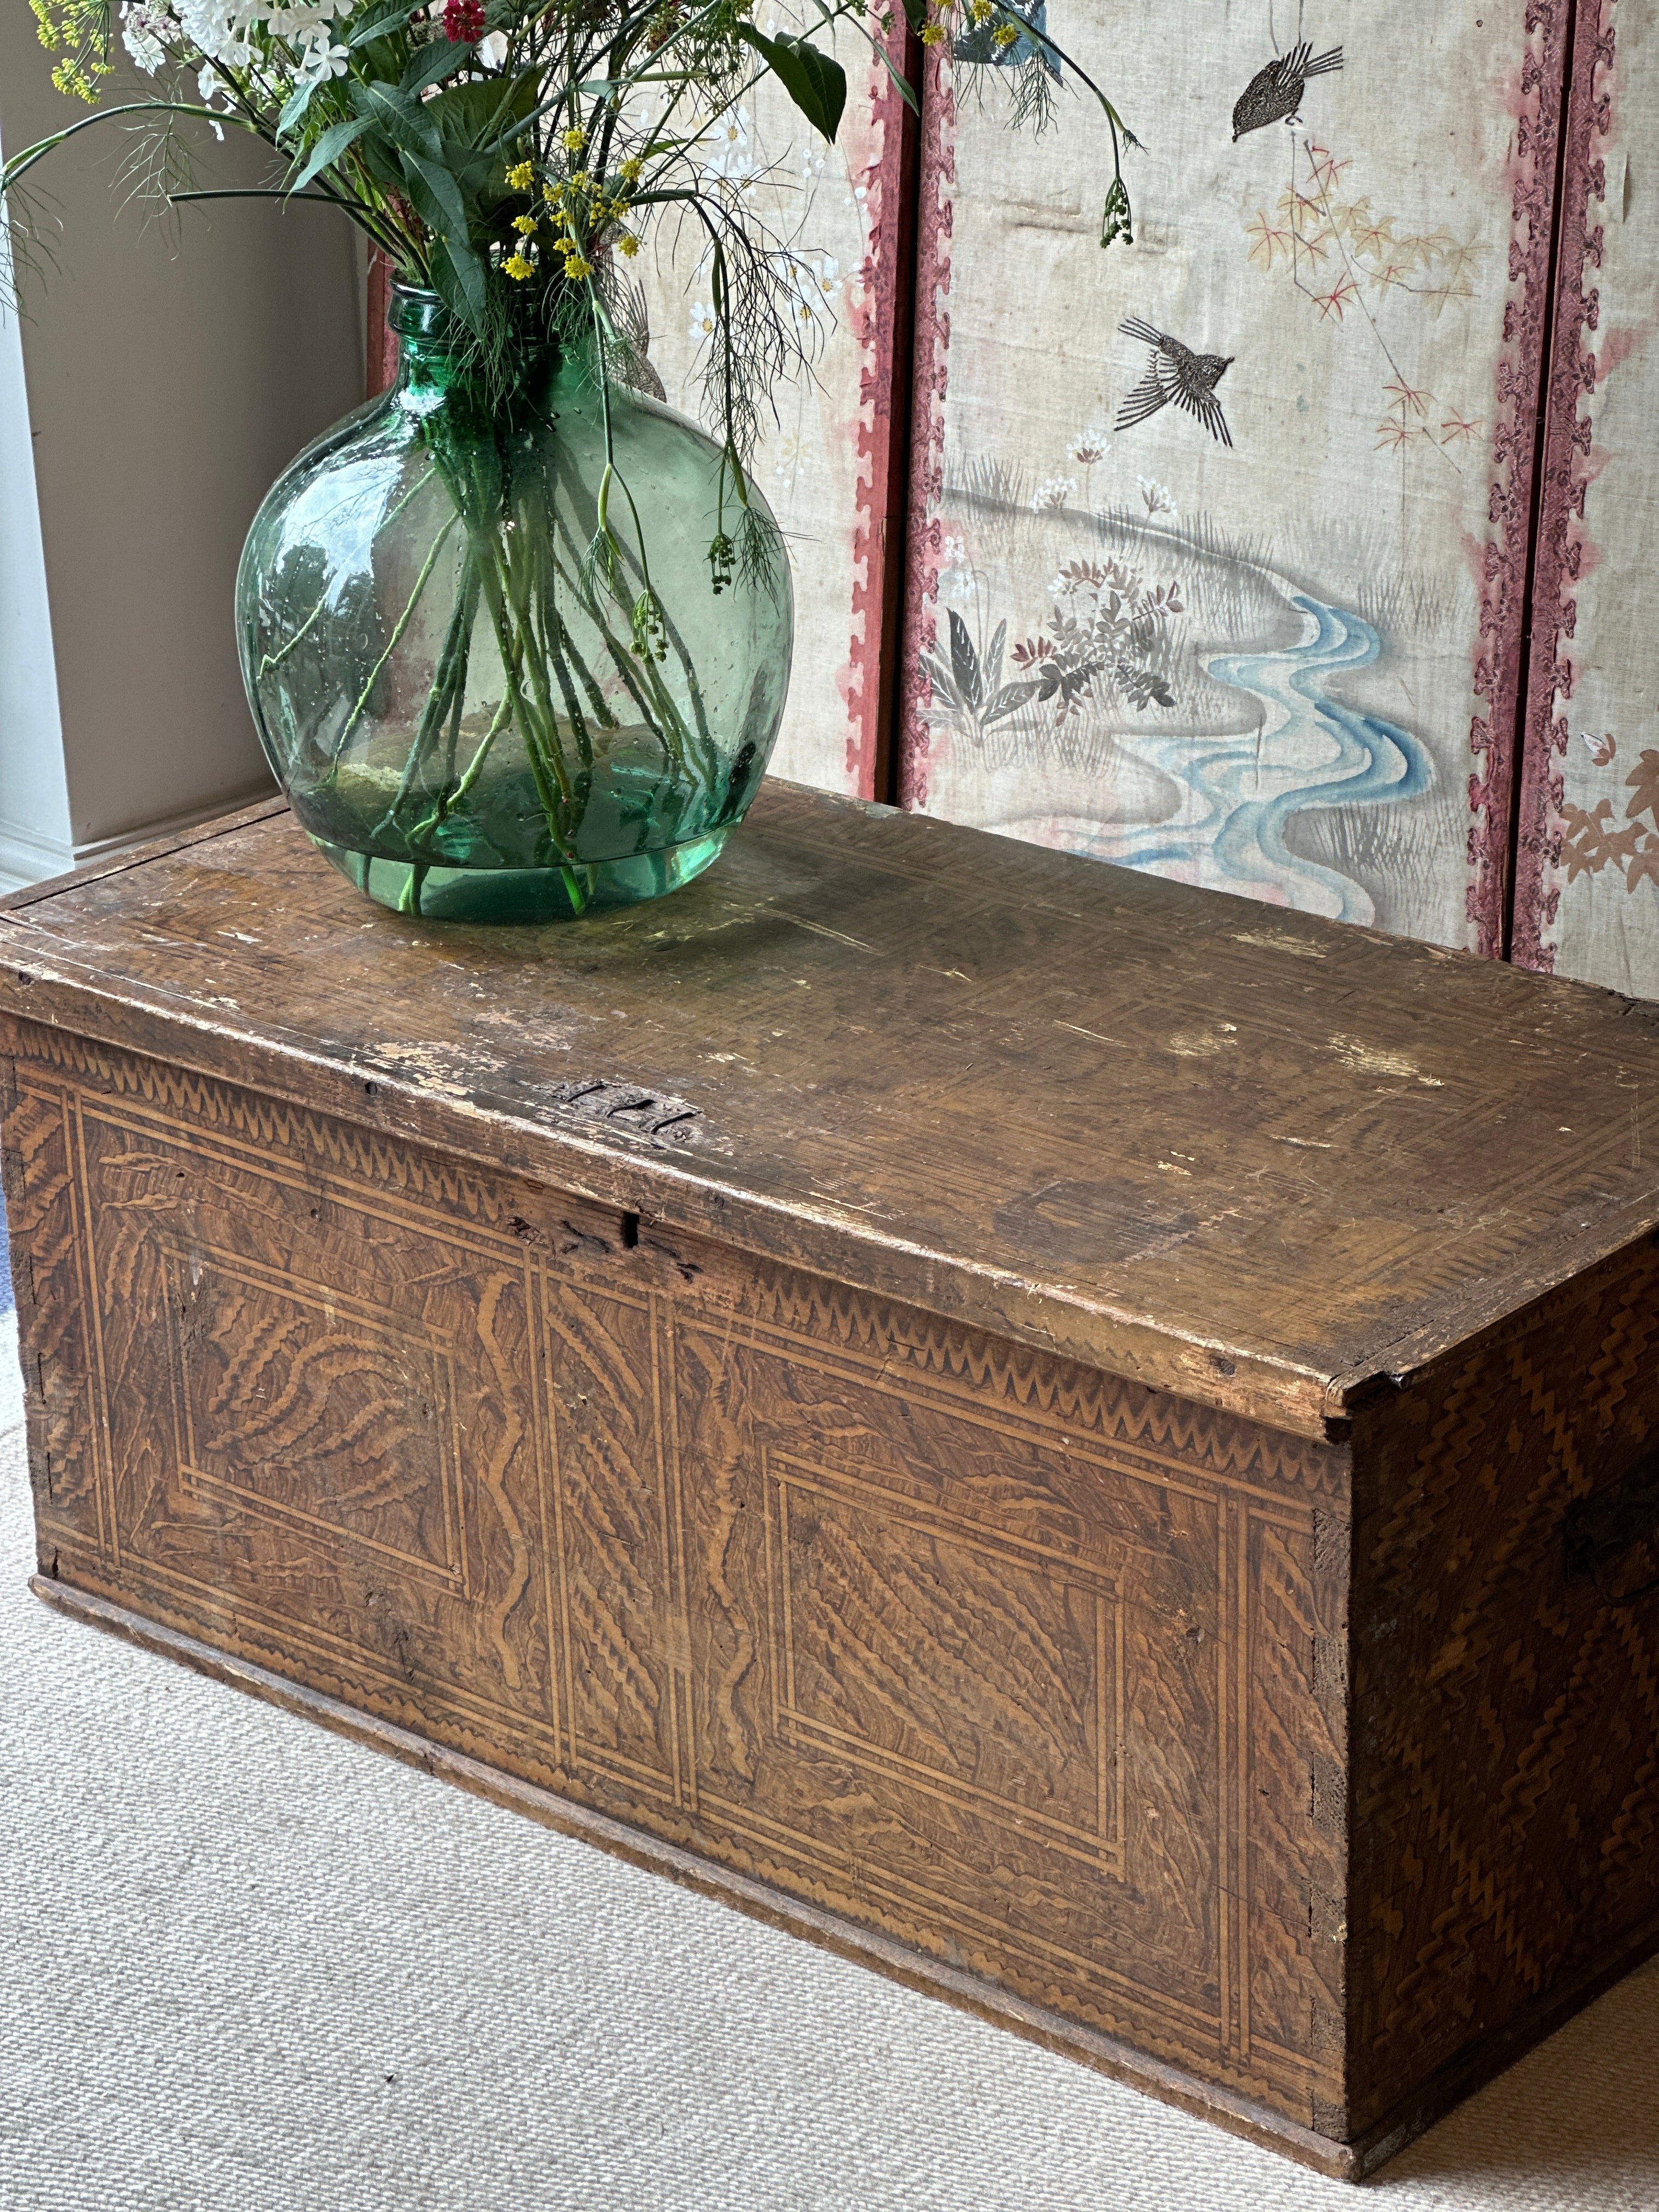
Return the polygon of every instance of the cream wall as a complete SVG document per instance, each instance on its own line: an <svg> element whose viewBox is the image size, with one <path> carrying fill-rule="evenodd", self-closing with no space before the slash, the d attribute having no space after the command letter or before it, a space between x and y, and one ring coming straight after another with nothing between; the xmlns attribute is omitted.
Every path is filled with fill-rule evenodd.
<svg viewBox="0 0 1659 2212"><path fill-rule="evenodd" d="M128 145L117 124L87 132L35 171L55 221L57 270L26 289L22 328L0 319L0 882L33 879L85 857L88 850L235 803L270 787L241 691L234 650L231 596L240 544L264 490L289 457L362 396L361 314L356 235L333 212L251 200L182 211L178 232L134 205L117 212L110 185ZM55 92L26 6L0 4L0 143L14 151L88 111ZM207 137L199 183L264 182L264 149L229 134L222 150ZM117 75L108 97L133 98L144 82Z"/></svg>

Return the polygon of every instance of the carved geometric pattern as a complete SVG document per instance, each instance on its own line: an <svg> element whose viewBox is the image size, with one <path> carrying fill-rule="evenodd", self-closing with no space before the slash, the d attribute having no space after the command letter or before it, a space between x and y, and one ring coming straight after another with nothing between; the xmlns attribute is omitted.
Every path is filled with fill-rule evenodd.
<svg viewBox="0 0 1659 2212"><path fill-rule="evenodd" d="M1346 1458L785 1269L668 1269L592 1208L155 1064L26 1028L25 1092L9 1124L16 1231L38 1273L29 1340L55 1343L57 1493L41 1502L61 1575L140 1612L562 1792L1176 2061L1307 2120L1340 2092L1336 1944L1315 1938L1309 1878L1340 1888L1308 1832L1319 1759L1341 1759L1314 1701L1316 1527L1339 1509Z"/></svg>
<svg viewBox="0 0 1659 2212"><path fill-rule="evenodd" d="M234 1498L246 1511L376 1554L468 1596L466 1534L450 1344L389 1325L383 1311L341 1294L308 1291L276 1270L197 1243L188 1255L161 1239L173 1372L176 1464L187 1490Z"/></svg>
<svg viewBox="0 0 1659 2212"><path fill-rule="evenodd" d="M1357 1455L1356 1489L1379 1500L1355 1531L1364 1591L1355 1670L1365 1785L1355 1806L1356 1879L1376 1899L1354 1965L1367 2080L1407 2080L1455 2055L1480 2022L1541 1996L1659 1906L1659 1606L1609 1603L1571 1564L1569 1512L1578 1499L1616 1492L1659 1432L1659 1251L1650 1245L1580 1286L1572 1301L1496 1349L1477 1349L1409 1394L1375 1459Z"/></svg>
<svg viewBox="0 0 1659 2212"><path fill-rule="evenodd" d="M1051 1847L1121 1877L1124 1808L1115 1771L1123 1735L1123 1621L1115 1584L1075 1559L959 1516L919 1508L906 1496L780 1453L764 1456L773 1705L778 1728L791 1737L822 1737L854 1764L900 1773L908 1785L951 1799L994 1826L1042 1832ZM932 1680L925 1711L911 1692L910 1657L921 1644L949 1650L966 1680L954 1702ZM977 1618L1000 1617L1014 1632L988 1649L973 1638ZM1031 1771L1049 1753L1046 1772Z"/></svg>

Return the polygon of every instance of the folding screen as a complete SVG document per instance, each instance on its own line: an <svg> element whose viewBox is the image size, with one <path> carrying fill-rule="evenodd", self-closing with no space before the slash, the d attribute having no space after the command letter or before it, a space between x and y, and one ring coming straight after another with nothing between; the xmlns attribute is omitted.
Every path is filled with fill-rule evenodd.
<svg viewBox="0 0 1659 2212"><path fill-rule="evenodd" d="M1516 959L1648 996L1659 996L1659 586L1655 580L1654 530L1659 520L1659 25L1653 0L1579 0L1562 199L1559 292L1539 534L1526 762L1521 798L1514 944Z"/></svg>
<svg viewBox="0 0 1659 2212"><path fill-rule="evenodd" d="M785 534L797 597L793 674L773 772L830 790L884 799L890 792L908 398L915 218L915 120L866 39L845 27L836 46L849 78L848 105L834 146L811 133L774 82L707 130L707 170L752 204L787 270L805 365L781 388L757 456L756 477ZM637 270L636 314L657 395L697 417L714 319L700 230L660 222ZM386 327L387 266L378 255L370 265L368 388L382 390L396 376L397 343ZM915 82L916 51L900 19L887 44Z"/></svg>
<svg viewBox="0 0 1659 2212"><path fill-rule="evenodd" d="M1137 214L1134 243L1098 246L1110 150L1105 120L1063 69L1049 73L1056 119L1042 137L1006 128L1012 70L988 61L929 67L924 106L911 523L899 775L907 805L1268 901L1495 953L1503 941L1530 514L1569 0L1396 0L1382 13L1341 1L1256 0L1176 15L1152 0L1079 0L1052 15L1052 33L1113 96L1144 147L1124 156Z"/></svg>
<svg viewBox="0 0 1659 2212"><path fill-rule="evenodd" d="M896 659L898 518L902 514L914 207L903 207L905 134L915 128L889 75L857 33L844 28L835 46L850 80L848 108L835 144L825 146L771 82L708 132L708 167L763 220L788 270L794 314L812 367L781 388L755 474L786 535L795 578L796 624L793 675L773 771L786 777L868 798L887 796L891 686L884 678ZM638 267L652 331L648 356L671 403L696 416L714 323L701 231L663 222Z"/></svg>

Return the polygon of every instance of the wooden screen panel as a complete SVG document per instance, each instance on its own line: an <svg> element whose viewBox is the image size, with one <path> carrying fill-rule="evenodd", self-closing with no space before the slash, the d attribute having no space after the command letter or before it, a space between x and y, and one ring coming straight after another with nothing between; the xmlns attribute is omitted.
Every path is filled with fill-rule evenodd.
<svg viewBox="0 0 1659 2212"><path fill-rule="evenodd" d="M1659 453L1653 419L1659 392L1659 15L1651 0L1580 0L1562 214L1558 307L1539 542L1526 757L1522 793L1513 949L1517 961L1649 997L1659 996L1659 599L1652 553L1659 512Z"/></svg>
<svg viewBox="0 0 1659 2212"><path fill-rule="evenodd" d="M960 61L930 70L924 129L916 406L900 787L907 805L1261 899L1496 954L1502 945L1528 544L1567 0L1403 0L1383 18L1347 8L1253 5L1182 25L1173 68L1168 11L1148 0L1086 0L1054 30L1115 96L1146 147L1124 157L1139 210L1135 245L1098 247L1109 146L1103 118L1061 78L1055 127L1041 138L1006 127L1008 94L997 70ZM1122 413L1155 363L1150 344L1120 330L1132 318L1227 366L1212 391L1231 446L1176 403L1132 422ZM1301 40L1343 63L1304 81L1294 129L1278 119L1235 131L1235 108L1263 67Z"/></svg>
<svg viewBox="0 0 1659 2212"><path fill-rule="evenodd" d="M1328 1656L1340 1610L1347 1454L1054 1362L893 1304L688 1239L629 1245L603 1211L144 1060L23 1028L7 1116L9 1194L29 1273L30 1328L62 1348L33 1461L46 1567L57 1577L693 1851L1319 2126L1340 2110L1344 1718Z"/></svg>

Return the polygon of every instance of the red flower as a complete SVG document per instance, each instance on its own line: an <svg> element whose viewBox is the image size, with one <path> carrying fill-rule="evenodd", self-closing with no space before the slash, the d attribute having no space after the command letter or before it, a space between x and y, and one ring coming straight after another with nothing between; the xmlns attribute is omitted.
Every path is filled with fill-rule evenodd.
<svg viewBox="0 0 1659 2212"><path fill-rule="evenodd" d="M481 0L446 0L444 10L444 27L447 37L452 42L475 41L482 38L484 29L484 9Z"/></svg>

